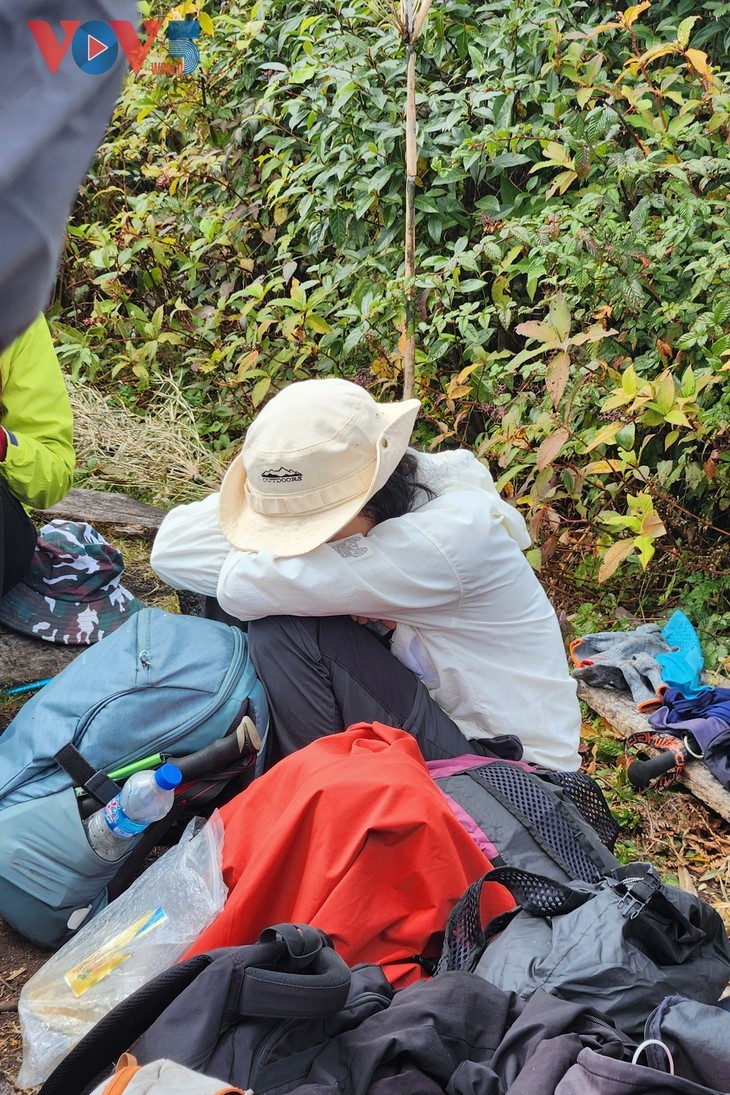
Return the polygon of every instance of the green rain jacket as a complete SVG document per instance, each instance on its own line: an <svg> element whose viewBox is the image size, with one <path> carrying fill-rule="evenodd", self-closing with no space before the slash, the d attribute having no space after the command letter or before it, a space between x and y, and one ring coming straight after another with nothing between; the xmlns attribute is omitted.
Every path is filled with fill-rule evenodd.
<svg viewBox="0 0 730 1095"><path fill-rule="evenodd" d="M69 399L45 318L41 315L0 357L0 422L6 433L8 442L5 458L0 464L0 472L11 492L27 507L45 508L62 499L72 485L75 460L73 441L73 418Z"/></svg>

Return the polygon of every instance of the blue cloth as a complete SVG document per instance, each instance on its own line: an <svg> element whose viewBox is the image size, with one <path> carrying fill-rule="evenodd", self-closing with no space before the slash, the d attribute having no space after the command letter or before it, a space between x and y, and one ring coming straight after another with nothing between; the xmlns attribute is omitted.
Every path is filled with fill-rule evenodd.
<svg viewBox="0 0 730 1095"><path fill-rule="evenodd" d="M649 724L655 729L668 731L681 737L688 734L693 736L704 755L705 764L725 788L730 789L730 689L708 689L692 698L685 698L679 689L668 689L663 696L663 706L649 716Z"/></svg>
<svg viewBox="0 0 730 1095"><path fill-rule="evenodd" d="M656 659L660 666L664 683L673 688L677 688L687 697L694 697L709 687L701 683L701 674L704 667L704 661L699 639L693 626L684 612L676 609L661 633L670 648L670 652L657 655Z"/></svg>
<svg viewBox="0 0 730 1095"><path fill-rule="evenodd" d="M708 688L694 697L687 697L677 688L670 688L663 694L663 704L670 711L667 719L668 723L678 723L684 720L710 717L714 717L730 723L730 689L716 688ZM650 718L650 722L654 725L652 720L660 712L655 712Z"/></svg>

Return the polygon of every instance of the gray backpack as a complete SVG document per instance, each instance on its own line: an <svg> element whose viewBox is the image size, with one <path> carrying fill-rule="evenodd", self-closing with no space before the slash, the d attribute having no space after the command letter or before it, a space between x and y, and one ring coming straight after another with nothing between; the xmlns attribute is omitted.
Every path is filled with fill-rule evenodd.
<svg viewBox="0 0 730 1095"><path fill-rule="evenodd" d="M720 915L697 896L663 883L649 863L637 863L613 870L598 882L572 882L567 885L514 868L496 868L468 888L449 918L439 973L454 969L471 970L489 982L527 999L538 989L607 1014L622 1031L641 1040L648 1015L666 996L677 993L705 1004L716 1004L730 979L730 945ZM500 916L483 928L479 913L482 888L494 882L508 888L518 903L518 908Z"/></svg>
<svg viewBox="0 0 730 1095"><path fill-rule="evenodd" d="M619 865L612 852L618 832L618 827L597 784L586 774L578 772L554 772L528 766L522 763L482 757L463 756L447 760L428 763L429 771L457 817L494 866L513 866L563 882L579 879L588 882L596 881Z"/></svg>

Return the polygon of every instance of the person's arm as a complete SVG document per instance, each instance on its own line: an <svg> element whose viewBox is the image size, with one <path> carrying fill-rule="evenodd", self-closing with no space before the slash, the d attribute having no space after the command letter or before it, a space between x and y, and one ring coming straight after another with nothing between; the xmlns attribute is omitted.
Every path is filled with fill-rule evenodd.
<svg viewBox="0 0 730 1095"><path fill-rule="evenodd" d="M73 419L68 395L45 319L40 316L20 338L15 341L3 355L1 373L2 428L5 435L5 455L0 461L0 472L14 495L25 505L44 508L62 499L71 487L75 462L73 443Z"/></svg>
<svg viewBox="0 0 730 1095"><path fill-rule="evenodd" d="M268 552L248 554L231 549L222 566L216 595L225 611L246 621L281 614L304 616L352 615L417 625L430 617L434 609L442 609L447 620L450 607L457 607L463 593L457 570L442 546L438 529L443 517L421 510L376 526L368 536L355 536L322 545L308 554L290 558L275 558Z"/></svg>
<svg viewBox="0 0 730 1095"><path fill-rule="evenodd" d="M216 597L221 569L227 556L233 549L223 535L218 520L218 493L199 501L176 507L165 516L154 541L150 559L152 568L170 587Z"/></svg>
<svg viewBox="0 0 730 1095"><path fill-rule="evenodd" d="M378 526L366 537L358 536L326 544L307 554L290 558L274 558L269 552L245 553L230 546L219 528L217 516L217 494L201 502L176 508L164 520L152 550L152 568L173 588L185 588L217 597L224 610L243 621L276 615L323 616L349 614L418 624L424 611L442 606L448 619L448 607L457 605L462 595L456 567L432 538L444 520L443 514L427 514L424 509ZM468 534L466 526L456 532L456 537Z"/></svg>

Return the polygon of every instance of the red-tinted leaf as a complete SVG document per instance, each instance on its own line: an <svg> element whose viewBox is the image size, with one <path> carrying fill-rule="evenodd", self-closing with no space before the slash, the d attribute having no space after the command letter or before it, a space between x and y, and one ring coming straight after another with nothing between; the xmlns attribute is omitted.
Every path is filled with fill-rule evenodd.
<svg viewBox="0 0 730 1095"><path fill-rule="evenodd" d="M632 539L621 539L609 547L603 557L599 571L598 578L599 583L603 583L611 577L618 567L634 550L634 544Z"/></svg>
<svg viewBox="0 0 730 1095"><path fill-rule="evenodd" d="M537 451L536 458L536 466L538 471L541 471L551 463L559 453L570 436L569 430L565 428L560 428L550 435L542 442Z"/></svg>
<svg viewBox="0 0 730 1095"><path fill-rule="evenodd" d="M554 407L557 407L564 392L570 372L570 355L565 351L561 351L554 356L548 365L546 377L546 386L551 398Z"/></svg>

